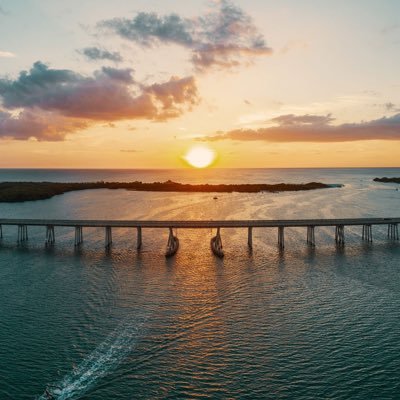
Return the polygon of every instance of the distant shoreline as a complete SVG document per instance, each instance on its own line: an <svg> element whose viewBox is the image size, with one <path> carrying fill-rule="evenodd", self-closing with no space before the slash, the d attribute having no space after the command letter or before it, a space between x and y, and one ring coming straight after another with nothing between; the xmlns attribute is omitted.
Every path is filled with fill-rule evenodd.
<svg viewBox="0 0 400 400"><path fill-rule="evenodd" d="M34 171L193 171L205 171L202 169L196 169L191 167L159 168L142 168L138 167L126 168L116 168L92 167L94 168L84 167L81 168L77 167L0 167L0 171L25 171L29 170ZM366 166L348 167L336 167L330 166L332 167L216 167L208 168L209 171L222 170L296 170L362 170L379 169L383 170L392 169L400 169L400 166L378 166L370 167Z"/></svg>
<svg viewBox="0 0 400 400"><path fill-rule="evenodd" d="M387 183L396 183L400 184L400 177L394 177L390 178L385 177L381 178L374 178L374 181L378 182Z"/></svg>
<svg viewBox="0 0 400 400"><path fill-rule="evenodd" d="M4 182L0 183L0 202L19 202L41 200L48 199L54 196L73 191L97 189L123 189L135 191L162 192L184 192L207 193L230 193L235 192L248 193L267 192L300 191L322 189L336 187L341 187L341 185L332 185L316 182L297 184L284 183L274 184L201 184L195 185L178 183L169 180L165 182L144 183L139 181L131 182L106 182L102 181L96 182L70 183L48 182Z"/></svg>

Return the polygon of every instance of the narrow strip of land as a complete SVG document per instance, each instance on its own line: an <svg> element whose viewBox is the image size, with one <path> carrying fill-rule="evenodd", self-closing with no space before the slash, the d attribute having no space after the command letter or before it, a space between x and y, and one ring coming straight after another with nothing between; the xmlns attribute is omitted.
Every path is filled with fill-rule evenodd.
<svg viewBox="0 0 400 400"><path fill-rule="evenodd" d="M92 189L123 189L135 191L174 192L199 192L208 193L231 192L245 192L249 193L264 192L299 191L329 188L337 185L331 185L315 182L296 184L287 183L271 184L185 184L174 182L169 180L165 182L144 183L139 181L131 182L106 182L102 181L96 182L69 183L49 182L4 182L0 183L0 202L19 202L48 199L56 195L59 195L67 192Z"/></svg>
<svg viewBox="0 0 400 400"><path fill-rule="evenodd" d="M391 178L386 177L378 178L378 177L373 180L377 182L390 183L396 183L400 184L400 177L389 177Z"/></svg>

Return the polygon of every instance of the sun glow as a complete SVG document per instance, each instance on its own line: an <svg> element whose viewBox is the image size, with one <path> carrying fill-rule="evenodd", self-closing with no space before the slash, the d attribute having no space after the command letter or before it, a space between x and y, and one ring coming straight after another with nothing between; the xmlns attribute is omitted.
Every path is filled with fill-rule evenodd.
<svg viewBox="0 0 400 400"><path fill-rule="evenodd" d="M210 166L214 161L216 156L215 152L211 149L205 146L198 146L191 147L183 158L188 164L196 168L204 168Z"/></svg>

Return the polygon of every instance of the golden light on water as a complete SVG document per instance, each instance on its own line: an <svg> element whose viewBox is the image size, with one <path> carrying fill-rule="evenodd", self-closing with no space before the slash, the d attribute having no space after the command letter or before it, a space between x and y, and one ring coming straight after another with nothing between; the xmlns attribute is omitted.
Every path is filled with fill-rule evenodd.
<svg viewBox="0 0 400 400"><path fill-rule="evenodd" d="M214 151L208 147L200 145L195 146L190 148L187 153L182 158L191 166L197 168L204 168L210 166L216 158L216 155Z"/></svg>

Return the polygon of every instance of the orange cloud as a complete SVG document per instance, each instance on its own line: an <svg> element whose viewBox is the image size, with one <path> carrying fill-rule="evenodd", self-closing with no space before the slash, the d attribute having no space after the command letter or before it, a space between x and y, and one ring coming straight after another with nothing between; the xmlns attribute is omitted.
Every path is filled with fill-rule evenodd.
<svg viewBox="0 0 400 400"><path fill-rule="evenodd" d="M0 136L19 139L34 137L40 140L62 140L68 134L98 122L110 122L118 120L139 119L162 121L178 117L193 107L199 100L196 83L193 77L180 78L172 77L169 81L145 86L134 80L130 69L103 68L90 77L83 76L70 70L51 69L41 62L36 62L29 72L23 71L15 81L0 78L0 95L5 111L0 114ZM12 115L6 110L20 110L24 110L17 116Z"/></svg>
<svg viewBox="0 0 400 400"><path fill-rule="evenodd" d="M208 45L193 52L192 61L198 71L204 71L215 66L222 68L227 68L227 69L241 65L247 59L247 63L251 63L253 57L272 54L272 49L265 47L243 47L235 45Z"/></svg>
<svg viewBox="0 0 400 400"><path fill-rule="evenodd" d="M203 141L216 141L223 140L246 141L287 142L344 142L366 140L400 140L400 114L396 114L390 117L383 117L379 119L358 123L349 123L337 125L331 123L335 120L331 116L305 115L298 116L294 115L282 115L269 121L278 125L255 129L238 129L225 132L217 132L213 135L197 139Z"/></svg>
<svg viewBox="0 0 400 400"><path fill-rule="evenodd" d="M86 128L88 124L86 121L64 117L56 113L46 112L39 110L23 110L19 115L14 116L10 113L6 112L0 110L0 137L8 139L23 140L34 138L40 141L59 141L64 139L67 134Z"/></svg>

